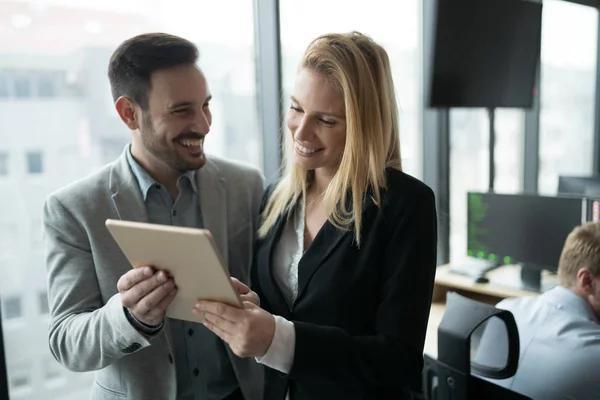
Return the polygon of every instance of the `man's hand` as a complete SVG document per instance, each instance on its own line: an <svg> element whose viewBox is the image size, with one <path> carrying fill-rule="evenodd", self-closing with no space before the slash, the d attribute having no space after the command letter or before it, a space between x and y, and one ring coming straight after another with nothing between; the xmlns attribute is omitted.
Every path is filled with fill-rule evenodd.
<svg viewBox="0 0 600 400"><path fill-rule="evenodd" d="M237 279L232 277L231 279L234 287L237 292L240 296L241 302L248 302L252 303L256 305L260 305L260 301L258 295L253 291L246 285Z"/></svg>
<svg viewBox="0 0 600 400"><path fill-rule="evenodd" d="M163 321L166 310L176 295L177 289L172 278L171 279L165 271L159 271L155 272L151 267L138 267L122 275L117 284L123 306L129 309L136 319L145 324L153 326L158 325Z"/></svg>

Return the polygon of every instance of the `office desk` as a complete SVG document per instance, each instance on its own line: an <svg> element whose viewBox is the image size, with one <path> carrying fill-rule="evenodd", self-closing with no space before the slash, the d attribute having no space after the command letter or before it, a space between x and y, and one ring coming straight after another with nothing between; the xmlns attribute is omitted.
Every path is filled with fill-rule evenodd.
<svg viewBox="0 0 600 400"><path fill-rule="evenodd" d="M520 278L520 268L516 266L503 266L488 273L489 283L475 283L472 277L456 274L450 271L451 265L447 264L437 268L436 273L433 297L428 326L424 352L429 355L437 356L437 329L444 315L446 294L450 291L457 293L474 300L494 305L503 299L512 297L535 296L541 293L517 288ZM542 285L548 287L556 283L556 276L549 273L542 273Z"/></svg>
<svg viewBox="0 0 600 400"><path fill-rule="evenodd" d="M432 303L426 336L424 349L424 353L437 358L437 330L445 311L445 303Z"/></svg>
<svg viewBox="0 0 600 400"><path fill-rule="evenodd" d="M495 304L502 299L514 297L534 296L539 295L539 292L532 291L519 288L520 282L520 267L511 265L504 266L491 271L486 274L490 283L476 283L472 277L452 273L450 263L437 268L436 273L433 298L433 302L445 302L446 293L449 291L454 291L466 297L491 304ZM542 285L546 287L551 286L556 283L556 276L545 272L542 275Z"/></svg>

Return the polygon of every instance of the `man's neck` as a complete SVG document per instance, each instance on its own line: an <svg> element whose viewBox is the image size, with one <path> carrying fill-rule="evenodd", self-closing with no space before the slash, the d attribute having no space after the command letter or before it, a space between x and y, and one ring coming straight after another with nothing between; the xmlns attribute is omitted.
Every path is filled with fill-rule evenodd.
<svg viewBox="0 0 600 400"><path fill-rule="evenodd" d="M590 302L589 296L584 290L577 285L569 286L564 285L560 285L565 288L584 300L590 307L591 309L599 320L600 320L600 316L598 312L596 311L594 306L591 301Z"/></svg>
<svg viewBox="0 0 600 400"><path fill-rule="evenodd" d="M156 158L148 152L141 149L132 142L131 149L131 154L135 161L158 183L165 187L174 200L178 197L179 191L177 184L178 180L181 175L179 171L174 170L164 163L163 161Z"/></svg>

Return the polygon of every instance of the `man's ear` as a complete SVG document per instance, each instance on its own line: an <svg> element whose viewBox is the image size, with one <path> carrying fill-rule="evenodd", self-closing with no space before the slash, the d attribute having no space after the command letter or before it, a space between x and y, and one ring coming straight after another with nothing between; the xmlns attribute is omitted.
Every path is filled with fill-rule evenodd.
<svg viewBox="0 0 600 400"><path fill-rule="evenodd" d="M136 130L139 126L136 117L136 107L132 100L124 96L122 96L117 99L115 103L115 107L121 119L127 126L131 130Z"/></svg>
<svg viewBox="0 0 600 400"><path fill-rule="evenodd" d="M594 283L594 276L588 268L584 267L579 269L577 273L577 283L580 290L589 295L595 293Z"/></svg>

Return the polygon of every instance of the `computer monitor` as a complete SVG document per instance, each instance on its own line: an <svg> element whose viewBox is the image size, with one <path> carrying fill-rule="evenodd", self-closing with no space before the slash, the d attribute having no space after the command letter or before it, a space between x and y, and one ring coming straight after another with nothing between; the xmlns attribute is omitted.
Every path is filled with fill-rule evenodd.
<svg viewBox="0 0 600 400"><path fill-rule="evenodd" d="M542 11L542 2L525 0L436 0L433 47L431 51L431 62L429 96L428 104L432 107L484 107L488 108L505 107L531 107L533 103L536 72L540 56Z"/></svg>
<svg viewBox="0 0 600 400"><path fill-rule="evenodd" d="M541 270L556 271L566 237L574 228L587 220L587 204L585 199L577 198L557 197L530 195L469 192L467 196L468 207L467 248L468 255L479 258L497 261L501 264L521 264L521 286L526 289L541 291Z"/></svg>
<svg viewBox="0 0 600 400"><path fill-rule="evenodd" d="M586 197L600 198L600 176L559 176L558 191L559 195L571 196Z"/></svg>

